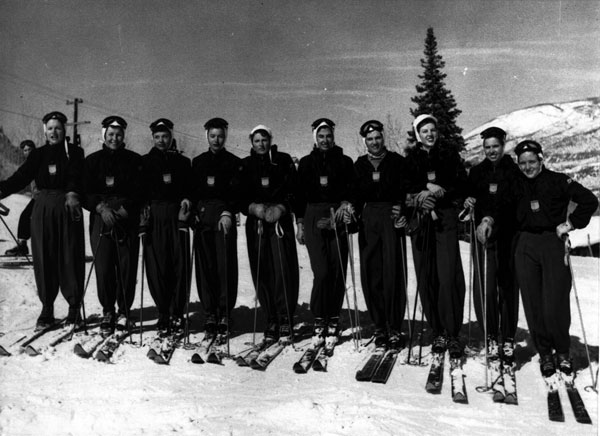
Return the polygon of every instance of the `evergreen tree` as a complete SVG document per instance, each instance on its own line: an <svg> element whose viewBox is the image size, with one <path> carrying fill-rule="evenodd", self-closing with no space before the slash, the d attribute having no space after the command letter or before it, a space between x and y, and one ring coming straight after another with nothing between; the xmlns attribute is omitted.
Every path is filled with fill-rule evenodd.
<svg viewBox="0 0 600 436"><path fill-rule="evenodd" d="M416 86L418 94L410 99L418 107L409 110L413 117L423 114L431 114L438 119L438 130L445 145L460 151L464 148L464 140L461 135L462 129L456 125L456 119L462 111L456 108L456 102L450 90L446 89L444 81L446 74L442 72L445 64L437 49L437 43L432 27L427 29L424 53L425 57L421 59L421 65L424 69L423 73L418 76L422 83ZM408 132L410 144L415 142L414 133L412 130Z"/></svg>

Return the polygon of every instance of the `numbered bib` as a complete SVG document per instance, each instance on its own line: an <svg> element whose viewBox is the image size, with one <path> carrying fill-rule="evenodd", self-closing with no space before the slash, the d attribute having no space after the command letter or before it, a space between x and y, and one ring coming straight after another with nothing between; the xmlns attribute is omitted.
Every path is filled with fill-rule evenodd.
<svg viewBox="0 0 600 436"><path fill-rule="evenodd" d="M212 186L211 187L215 185L215 177L213 176L207 176L206 182L208 186Z"/></svg>
<svg viewBox="0 0 600 436"><path fill-rule="evenodd" d="M265 188L268 188L270 185L270 181L269 177L262 177L261 180L261 186Z"/></svg>
<svg viewBox="0 0 600 436"><path fill-rule="evenodd" d="M328 184L328 176L320 176L320 184L322 187L326 187Z"/></svg>
<svg viewBox="0 0 600 436"><path fill-rule="evenodd" d="M437 181L436 180L436 172L434 171L429 171L431 172L427 172L427 177L428 181L433 182Z"/></svg>
<svg viewBox="0 0 600 436"><path fill-rule="evenodd" d="M49 164L48 167L48 173L53 176L54 175L56 174L57 170L57 166L54 164Z"/></svg>
<svg viewBox="0 0 600 436"><path fill-rule="evenodd" d="M105 179L105 185L108 187L113 187L115 181L114 176L106 176Z"/></svg>
<svg viewBox="0 0 600 436"><path fill-rule="evenodd" d="M489 193L491 194L495 194L497 193L498 185L497 183L490 183L489 186Z"/></svg>
<svg viewBox="0 0 600 436"><path fill-rule="evenodd" d="M375 182L379 182L380 180L380 172L376 171L375 170L372 174L372 180Z"/></svg>
<svg viewBox="0 0 600 436"><path fill-rule="evenodd" d="M534 212L538 212L540 209L540 205L538 200L533 200L531 201L530 202L530 206L532 211Z"/></svg>
<svg viewBox="0 0 600 436"><path fill-rule="evenodd" d="M166 184L171 184L172 180L171 174L169 173L165 173L167 174L163 174L162 178L165 185Z"/></svg>

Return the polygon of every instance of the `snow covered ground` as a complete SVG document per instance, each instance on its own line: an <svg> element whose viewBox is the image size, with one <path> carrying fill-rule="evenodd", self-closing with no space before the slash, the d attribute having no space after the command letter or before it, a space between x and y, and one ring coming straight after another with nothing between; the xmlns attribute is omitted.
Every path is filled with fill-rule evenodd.
<svg viewBox="0 0 600 436"><path fill-rule="evenodd" d="M354 351L352 341L346 340L336 348L327 373L294 374L292 365L308 342L307 334L293 348L288 347L265 372L237 367L233 361L225 360L223 366L209 364L195 365L190 363L191 350L177 350L169 366L157 365L145 358L147 347L140 347L139 334L119 349L112 365L83 359L72 354L73 343L66 342L36 358L18 354L0 359L0 435L20 435L230 435L435 435L530 435L592 435L598 432L598 396L583 389L590 383L580 325L573 296L572 317L572 348L578 370L577 384L593 421L591 426L576 423L564 392L562 398L566 421L562 423L548 422L544 384L539 374L537 356L527 344L528 335L524 315L520 313L518 360L521 366L517 373L519 406L493 404L489 394L476 392L476 387L485 384L483 357L469 358L465 366L469 405L454 404L451 400L447 372L441 395L426 394L424 387L428 368L400 364L407 356L403 352L386 385L355 382L354 375L367 353ZM9 345L30 331L40 310L32 269L0 269L0 344ZM573 258L580 301L592 354L594 374L598 367L598 258ZM231 342L232 353L239 352L252 337L254 291L248 266L244 234L241 230L238 241L240 264L239 298L233 314L236 332ZM296 318L299 330L312 319L307 308L312 280L306 249L299 249L301 270L300 305ZM2 201L13 210L6 220L14 230L19 214L28 199L19 195ZM93 277L86 299L87 315L100 313ZM145 284L144 318L152 324L157 314ZM193 314L192 342L201 339L201 316ZM358 282L359 305L362 325L368 327L369 321ZM0 233L0 252L13 245L3 224ZM60 295L55 306L57 316L66 314L66 304ZM468 245L461 244L465 272L469 270ZM414 301L415 285L413 272L409 271L410 302ZM199 305L194 282L192 294L192 310L199 311ZM463 336L467 340L469 315L467 298ZM134 316L139 316L140 298L139 291L134 306ZM424 363L429 361L429 339L423 350ZM480 335L473 321L470 332ZM152 333L145 333L144 343L150 339Z"/></svg>

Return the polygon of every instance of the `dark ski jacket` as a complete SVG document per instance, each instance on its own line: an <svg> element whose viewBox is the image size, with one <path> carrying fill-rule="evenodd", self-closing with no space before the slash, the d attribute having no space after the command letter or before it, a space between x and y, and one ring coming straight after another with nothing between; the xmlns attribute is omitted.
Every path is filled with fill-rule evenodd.
<svg viewBox="0 0 600 436"><path fill-rule="evenodd" d="M176 151L162 151L154 146L147 154L142 157L142 164L143 198L147 201L167 201L180 203L183 198L191 199L191 160Z"/></svg>
<svg viewBox="0 0 600 436"><path fill-rule="evenodd" d="M337 203L344 201L355 203L356 176L352 159L344 155L341 147L334 145L330 150L323 152L315 146L309 155L305 156L300 160L298 169L299 191L298 205L296 212L296 218L304 218L307 203Z"/></svg>
<svg viewBox="0 0 600 436"><path fill-rule="evenodd" d="M252 203L262 203L283 204L290 214L296 207L296 200L298 185L297 171L290 155L279 151L276 145L272 145L268 154L259 155L252 150L250 155L242 160L242 169L240 175L240 190L242 194L240 202L241 211L246 215L248 214L248 206Z"/></svg>
<svg viewBox="0 0 600 436"><path fill-rule="evenodd" d="M117 209L122 205L132 219L139 211L142 195L141 175L142 159L139 154L127 149L124 143L118 150L113 150L103 144L102 148L88 156L85 160L85 166L84 183L86 200L84 206L94 213L98 204L106 200L113 209Z"/></svg>
<svg viewBox="0 0 600 436"><path fill-rule="evenodd" d="M16 171L13 175L0 183L0 192L5 196L21 191L34 179L38 190L58 190L66 192L75 192L79 194L83 193L83 186L84 152L80 147L68 143L68 157L63 144L51 145L47 143L42 147L32 150L26 160Z"/></svg>

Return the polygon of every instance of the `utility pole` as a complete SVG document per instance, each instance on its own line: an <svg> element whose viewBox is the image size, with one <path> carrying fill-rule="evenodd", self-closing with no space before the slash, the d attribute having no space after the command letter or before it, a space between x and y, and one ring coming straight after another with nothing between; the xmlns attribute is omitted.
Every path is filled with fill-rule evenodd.
<svg viewBox="0 0 600 436"><path fill-rule="evenodd" d="M83 102L83 100L79 98L74 98L73 102L68 100L66 102L67 105L74 105L73 123L67 123L73 126L73 143L78 146L81 146L80 138L77 132L77 128L78 124L90 124L90 121L78 122L78 104Z"/></svg>

